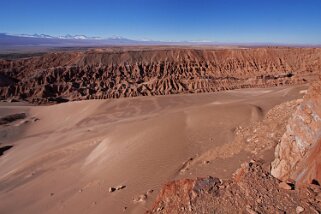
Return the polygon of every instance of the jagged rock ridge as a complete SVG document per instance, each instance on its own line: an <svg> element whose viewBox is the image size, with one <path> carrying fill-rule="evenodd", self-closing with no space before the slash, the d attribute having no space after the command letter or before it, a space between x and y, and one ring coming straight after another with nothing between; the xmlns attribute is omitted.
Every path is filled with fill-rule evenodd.
<svg viewBox="0 0 321 214"><path fill-rule="evenodd" d="M97 49L81 52L69 52L49 53L39 57L15 60L0 60L0 93L1 99L8 99L15 98L39 103L52 102L61 102L71 100L98 99L158 95L209 92L231 89L254 87L263 87L303 83L308 82L320 76L321 64L321 49L307 48L275 48L229 49L220 50L216 49L166 48L110 48L108 49Z"/></svg>

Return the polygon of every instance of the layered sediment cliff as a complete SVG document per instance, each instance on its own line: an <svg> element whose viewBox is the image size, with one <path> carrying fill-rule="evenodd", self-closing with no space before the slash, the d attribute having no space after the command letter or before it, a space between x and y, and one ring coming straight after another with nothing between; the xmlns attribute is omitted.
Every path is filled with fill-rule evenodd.
<svg viewBox="0 0 321 214"><path fill-rule="evenodd" d="M273 86L306 83L320 76L321 64L321 49L307 48L275 48L229 49L220 50L216 49L166 48L131 48L127 49L116 48L112 49L98 49L79 52L67 52L49 53L42 56L16 60L0 60L0 93L1 99L21 99L36 103L57 102L62 102L70 100L95 99L173 94L209 92L239 88L258 87L268 87Z"/></svg>

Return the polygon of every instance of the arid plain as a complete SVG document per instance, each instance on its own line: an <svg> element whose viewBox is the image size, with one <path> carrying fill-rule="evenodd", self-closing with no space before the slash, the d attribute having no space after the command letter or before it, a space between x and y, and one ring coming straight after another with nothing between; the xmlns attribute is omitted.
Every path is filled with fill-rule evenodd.
<svg viewBox="0 0 321 214"><path fill-rule="evenodd" d="M0 140L1 144L0 169L0 210L5 213L52 213L143 213L157 206L154 202L163 185L171 180L212 176L231 180L235 171L240 168L242 163L260 159L264 161L263 168L268 171L275 157L275 148L287 130L287 123L301 103L310 85L319 80L321 73L321 48L294 48L276 47L272 48L148 47L123 47L49 53L29 58L0 60L0 93L2 100L0 107ZM166 206L156 211L167 213ZM186 212L182 210L173 213Z"/></svg>

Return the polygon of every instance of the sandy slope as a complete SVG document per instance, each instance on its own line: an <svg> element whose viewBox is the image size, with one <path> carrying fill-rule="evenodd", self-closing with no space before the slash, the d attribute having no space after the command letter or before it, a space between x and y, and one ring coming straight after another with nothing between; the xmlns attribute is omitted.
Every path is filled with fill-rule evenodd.
<svg viewBox="0 0 321 214"><path fill-rule="evenodd" d="M114 100L97 100L73 102L49 106L32 106L2 103L0 107L0 117L9 114L27 112L27 118L0 126L1 146L8 145L15 146L0 156L0 209L2 213L122 213L125 206L128 213L141 213L149 207L162 184L179 177L205 176L214 173L218 177L228 178L242 162L251 158L247 152L241 152L231 158L214 160L214 164L206 165L206 171L201 165L182 175L181 171L190 158L199 157L210 149L219 148L233 140L235 128L240 125L245 126L251 121L259 121L274 106L285 101L295 99L302 96L300 92L306 86L293 86L269 89L248 89L196 95L174 95L170 96L130 98ZM108 188L125 185L123 189L110 193ZM141 202L134 203L134 199L143 194Z"/></svg>

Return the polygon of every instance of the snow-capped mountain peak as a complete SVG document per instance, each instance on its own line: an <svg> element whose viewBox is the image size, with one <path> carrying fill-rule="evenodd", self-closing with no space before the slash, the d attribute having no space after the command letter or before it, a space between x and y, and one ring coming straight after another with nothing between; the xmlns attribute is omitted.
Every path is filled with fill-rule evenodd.
<svg viewBox="0 0 321 214"><path fill-rule="evenodd" d="M70 35L70 34L58 36L53 36L45 34L8 34L6 35L13 36L21 37L34 38L57 39L64 39L81 40L95 40L102 39L99 37L90 37L83 35Z"/></svg>
<svg viewBox="0 0 321 214"><path fill-rule="evenodd" d="M74 35L66 34L68 35L60 36L57 38L64 39L77 39L81 40L90 39L95 39L98 37L90 37L83 35Z"/></svg>

